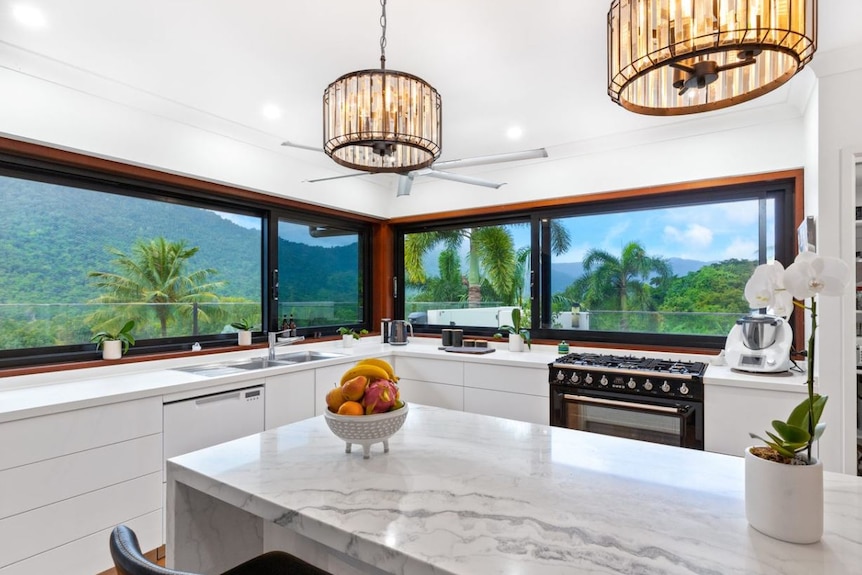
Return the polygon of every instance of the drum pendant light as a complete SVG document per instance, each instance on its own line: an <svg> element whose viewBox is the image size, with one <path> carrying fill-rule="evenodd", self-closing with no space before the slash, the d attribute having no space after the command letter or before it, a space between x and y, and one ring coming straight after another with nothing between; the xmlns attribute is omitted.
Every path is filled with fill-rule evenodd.
<svg viewBox="0 0 862 575"><path fill-rule="evenodd" d="M323 94L324 114L323 150L336 162L348 168L375 173L384 172L405 173L430 166L441 155L442 129L442 105L440 95L433 87L414 75L385 68L386 25L386 0L381 0L382 12L380 20L382 31L380 43L380 69L362 70L343 75L328 86Z"/></svg>
<svg viewBox="0 0 862 575"><path fill-rule="evenodd" d="M755 98L771 91L788 81L811 60L816 49L817 19L817 0L613 0L608 15L608 93L613 101L633 112L651 115L681 115L725 108Z"/></svg>

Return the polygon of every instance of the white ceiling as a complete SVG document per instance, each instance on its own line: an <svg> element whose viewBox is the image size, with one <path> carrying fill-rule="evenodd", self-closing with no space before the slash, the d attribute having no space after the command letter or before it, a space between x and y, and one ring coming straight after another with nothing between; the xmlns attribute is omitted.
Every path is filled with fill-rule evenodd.
<svg viewBox="0 0 862 575"><path fill-rule="evenodd" d="M307 162L303 179L349 173L321 154L279 147L282 140L321 146L321 95L328 83L353 70L379 66L379 4L378 0L0 0L0 66L143 110ZM419 75L442 94L444 125L442 160L507 152L537 147L558 147L611 135L693 121L694 117L659 118L635 115L612 103L606 93L606 16L610 0L388 0L387 67ZM857 0L821 1L818 54L859 43L862 3ZM47 23L39 29L20 26L11 16L14 5L29 4L43 10ZM749 108L794 105L794 81L779 91L742 106ZM280 107L283 116L271 121L260 112L267 103ZM513 125L523 129L522 139L510 140L505 133Z"/></svg>

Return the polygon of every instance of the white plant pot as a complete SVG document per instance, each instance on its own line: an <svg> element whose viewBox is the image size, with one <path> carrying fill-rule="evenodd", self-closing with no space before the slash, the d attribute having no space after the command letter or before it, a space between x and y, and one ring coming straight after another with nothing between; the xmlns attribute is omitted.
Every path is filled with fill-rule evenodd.
<svg viewBox="0 0 862 575"><path fill-rule="evenodd" d="M119 340L107 340L102 342L102 357L106 360L114 360L122 358L123 343Z"/></svg>
<svg viewBox="0 0 862 575"><path fill-rule="evenodd" d="M238 345L243 346L250 346L252 343L252 331L239 330L238 333Z"/></svg>
<svg viewBox="0 0 862 575"><path fill-rule="evenodd" d="M821 461L811 465L789 465L766 460L753 455L749 446L745 453L745 506L748 523L755 529L773 538L792 543L810 544L820 540L823 532L823 467Z"/></svg>
<svg viewBox="0 0 862 575"><path fill-rule="evenodd" d="M524 352L524 341L522 337L518 334L509 333L508 350L514 352Z"/></svg>
<svg viewBox="0 0 862 575"><path fill-rule="evenodd" d="M354 344L355 340L353 336L349 334L346 334L342 336L343 347L348 348L350 348L354 346Z"/></svg>

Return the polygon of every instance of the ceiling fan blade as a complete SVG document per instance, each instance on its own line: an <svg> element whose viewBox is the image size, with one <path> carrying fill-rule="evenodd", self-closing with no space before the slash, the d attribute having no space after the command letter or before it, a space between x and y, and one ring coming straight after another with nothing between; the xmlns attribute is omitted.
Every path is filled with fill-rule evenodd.
<svg viewBox="0 0 862 575"><path fill-rule="evenodd" d="M457 174L453 174L432 169L426 175L432 177L463 183L480 186L497 189L506 184L504 183L497 183L473 177Z"/></svg>
<svg viewBox="0 0 862 575"><path fill-rule="evenodd" d="M434 163L432 167L435 169L439 168L448 169L467 167L507 162L548 157L547 149L539 148L538 149L516 152L460 159L443 161Z"/></svg>
<svg viewBox="0 0 862 575"><path fill-rule="evenodd" d="M370 174L364 172L349 174L322 178L303 180L304 183L315 183L325 181L341 179L361 176Z"/></svg>
<svg viewBox="0 0 862 575"><path fill-rule="evenodd" d="M406 196L410 195L412 185L414 178L414 174L411 172L406 174L399 174L398 181L397 197Z"/></svg>
<svg viewBox="0 0 862 575"><path fill-rule="evenodd" d="M323 151L321 147L317 147L300 144L288 141L281 142L281 146L291 147L301 149L312 151L321 152Z"/></svg>

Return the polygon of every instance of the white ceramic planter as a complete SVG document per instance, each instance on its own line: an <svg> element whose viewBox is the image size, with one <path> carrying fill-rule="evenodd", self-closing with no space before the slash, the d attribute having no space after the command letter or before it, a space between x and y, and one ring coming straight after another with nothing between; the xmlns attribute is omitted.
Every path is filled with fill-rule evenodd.
<svg viewBox="0 0 862 575"><path fill-rule="evenodd" d="M350 348L354 346L354 344L355 340L353 336L349 334L346 334L342 336L343 347L348 348Z"/></svg>
<svg viewBox="0 0 862 575"><path fill-rule="evenodd" d="M752 454L750 446L745 453L745 503L747 520L753 528L773 538L788 542L805 544L814 543L821 539L823 531L823 466L819 461L812 465L787 465L763 459Z"/></svg>
<svg viewBox="0 0 862 575"><path fill-rule="evenodd" d="M122 358L122 341L118 340L107 340L102 342L102 355L104 360L114 360Z"/></svg>
<svg viewBox="0 0 862 575"><path fill-rule="evenodd" d="M510 333L509 338L508 347L509 351L518 352L524 352L524 341L520 334L516 334Z"/></svg>
<svg viewBox="0 0 862 575"><path fill-rule="evenodd" d="M252 331L239 330L238 333L238 345L243 346L250 346L252 343Z"/></svg>

